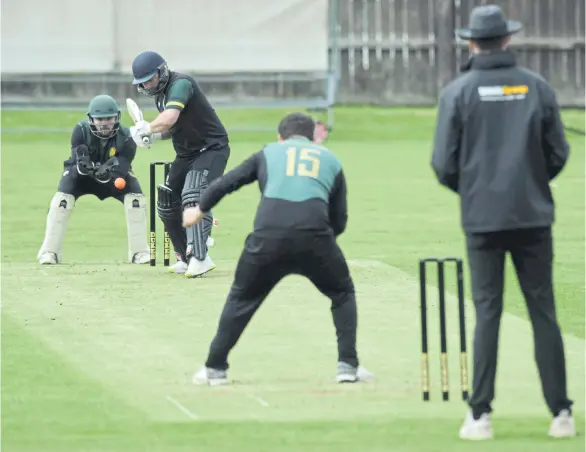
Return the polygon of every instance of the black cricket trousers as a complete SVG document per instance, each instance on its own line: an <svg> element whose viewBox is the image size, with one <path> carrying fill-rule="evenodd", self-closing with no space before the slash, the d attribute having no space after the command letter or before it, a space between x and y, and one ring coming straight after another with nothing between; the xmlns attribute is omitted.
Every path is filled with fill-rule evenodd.
<svg viewBox="0 0 586 452"><path fill-rule="evenodd" d="M102 201L112 197L123 203L125 195L131 193L142 194L142 188L136 176L131 172L125 177L126 185L123 189L117 189L114 185L114 177L108 183L100 183L90 176L79 174L75 164L66 167L59 182L57 191L72 195L76 200L81 197L87 195L93 195Z"/></svg>
<svg viewBox="0 0 586 452"><path fill-rule="evenodd" d="M259 237L253 233L248 236L236 268L234 280L219 321L217 332L211 344L208 357L205 363L206 367L223 370L228 369L228 354L236 344L249 321L273 288L284 277L291 274L297 274L307 277L321 293L331 299L331 311L337 336L338 352L338 359L358 368L356 345L357 311L354 286L346 260L333 235L299 234L293 236L277 238Z"/></svg>
<svg viewBox="0 0 586 452"><path fill-rule="evenodd" d="M230 147L227 145L220 148L208 150L200 154L195 154L192 156L181 156L177 155L170 168L168 177L165 183L172 191L172 196L176 205L181 206L181 196L184 186L187 174L191 170L197 170L206 174L208 185L217 178L223 175L230 155ZM168 218L162 219L171 241L176 254L182 260L187 263L187 237L185 228L182 225L182 208L178 208L173 218ZM204 227L204 244L211 233L212 221L212 217L209 212L202 224Z"/></svg>
<svg viewBox="0 0 586 452"><path fill-rule="evenodd" d="M539 373L544 397L551 414L555 416L563 409L569 409L572 403L567 397L566 370L563 340L557 319L553 287L553 249L551 227L544 227L483 233L467 233L467 245L473 297L476 313L476 325L474 337L474 361L473 390L469 402L475 418L492 411L497 363L498 338L503 305L505 257L510 253L517 276L528 310L533 331L535 358Z"/></svg>

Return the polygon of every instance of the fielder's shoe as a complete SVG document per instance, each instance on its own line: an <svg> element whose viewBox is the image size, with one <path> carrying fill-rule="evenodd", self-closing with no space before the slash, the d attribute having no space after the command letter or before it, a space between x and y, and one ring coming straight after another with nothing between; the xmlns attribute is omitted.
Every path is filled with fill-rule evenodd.
<svg viewBox="0 0 586 452"><path fill-rule="evenodd" d="M150 262L150 253L145 251L141 252L139 252L134 255L132 261L132 263L137 264L145 264Z"/></svg>
<svg viewBox="0 0 586 452"><path fill-rule="evenodd" d="M204 260L200 261L193 257L189 259L189 263L186 273L185 271L185 276L189 278L193 278L201 276L216 268L214 263L208 254Z"/></svg>
<svg viewBox="0 0 586 452"><path fill-rule="evenodd" d="M207 385L214 386L225 385L229 384L227 376L227 371L223 370L208 368L204 366L201 368L193 375L192 380L193 384L198 385Z"/></svg>
<svg viewBox="0 0 586 452"><path fill-rule="evenodd" d="M168 271L171 273L181 274L185 274L187 270L188 266L185 262L181 261L177 261L174 265L170 266Z"/></svg>
<svg viewBox="0 0 586 452"><path fill-rule="evenodd" d="M58 259L56 253L46 252L41 254L38 258L38 262L43 265L51 265L58 264Z"/></svg>
<svg viewBox="0 0 586 452"><path fill-rule="evenodd" d="M553 419L549 431L549 436L556 438L574 437L576 434L574 420L569 410L564 409Z"/></svg>
<svg viewBox="0 0 586 452"><path fill-rule="evenodd" d="M493 433L491 419L489 413L483 413L478 420L475 420L471 410L467 414L464 422L460 429L459 435L461 439L468 440L488 440L493 438Z"/></svg>
<svg viewBox="0 0 586 452"><path fill-rule="evenodd" d="M336 377L336 381L339 383L354 383L363 381L365 382L374 380L374 374L362 367L357 368L350 365L344 362L338 362L338 369Z"/></svg>

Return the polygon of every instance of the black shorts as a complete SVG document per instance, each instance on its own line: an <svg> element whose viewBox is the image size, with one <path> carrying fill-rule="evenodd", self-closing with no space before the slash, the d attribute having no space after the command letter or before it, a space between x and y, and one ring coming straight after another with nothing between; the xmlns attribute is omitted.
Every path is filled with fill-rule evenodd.
<svg viewBox="0 0 586 452"><path fill-rule="evenodd" d="M125 195L129 193L143 193L138 179L130 172L125 178L126 182L126 186L121 190L114 186L114 177L108 183L100 183L90 176L83 176L79 174L75 165L65 169L58 186L58 191L64 193L72 195L76 199L84 195L93 195L102 200L104 200L111 197L123 202Z"/></svg>
<svg viewBox="0 0 586 452"><path fill-rule="evenodd" d="M290 274L297 274L307 277L321 293L331 298L343 293L354 293L354 286L345 257L332 234L296 234L281 238L271 238L258 236L253 233L248 236L236 269L231 295L239 299L253 299L267 295L281 279Z"/></svg>
<svg viewBox="0 0 586 452"><path fill-rule="evenodd" d="M206 151L193 157L183 157L177 156L170 168L166 184L172 191L174 197L180 199L187 173L191 170L207 171L207 178L208 184L217 178L223 175L230 153L229 145L221 148Z"/></svg>

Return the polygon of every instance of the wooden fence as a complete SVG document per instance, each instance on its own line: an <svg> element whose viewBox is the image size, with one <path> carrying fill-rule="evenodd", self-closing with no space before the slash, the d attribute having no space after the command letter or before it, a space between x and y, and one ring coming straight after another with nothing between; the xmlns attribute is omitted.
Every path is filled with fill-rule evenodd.
<svg viewBox="0 0 586 452"><path fill-rule="evenodd" d="M441 87L458 74L459 66L468 56L466 43L456 39L454 31L457 27L467 26L472 7L487 2L479 0L331 0L337 19L336 39L331 50L337 58L341 77L337 99L342 103L364 103L384 105L420 105L433 104ZM585 95L585 0L497 0L493 2L502 6L509 18L521 21L524 27L513 39L511 47L518 55L519 63L541 74L555 88L561 105L584 107Z"/></svg>
<svg viewBox="0 0 586 452"><path fill-rule="evenodd" d="M391 105L435 105L439 89L458 74L460 64L468 58L467 43L456 39L455 28L467 25L471 8L486 1L478 0L330 0L330 54L334 67L340 74L335 103ZM585 108L585 0L493 0L503 7L508 17L523 22L524 29L514 36L511 46L518 55L519 63L543 75L555 89L561 106ZM88 99L97 92L108 92L122 99L135 93L126 74L44 74L2 76L2 105L35 107L53 105L85 107ZM301 79L291 79L292 74L268 74L269 78L247 77L233 77L222 73L218 77L199 78L206 93L216 102L235 103L241 106L243 101L260 106L294 98L325 98L324 81L313 74L303 74Z"/></svg>

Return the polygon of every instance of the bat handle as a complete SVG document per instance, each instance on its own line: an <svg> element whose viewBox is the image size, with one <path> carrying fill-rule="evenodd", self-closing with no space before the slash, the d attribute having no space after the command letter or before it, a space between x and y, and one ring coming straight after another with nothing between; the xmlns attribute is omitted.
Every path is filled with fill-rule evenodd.
<svg viewBox="0 0 586 452"><path fill-rule="evenodd" d="M150 142L150 141L149 137L146 137L146 136L142 138L143 143L145 144L149 144Z"/></svg>

